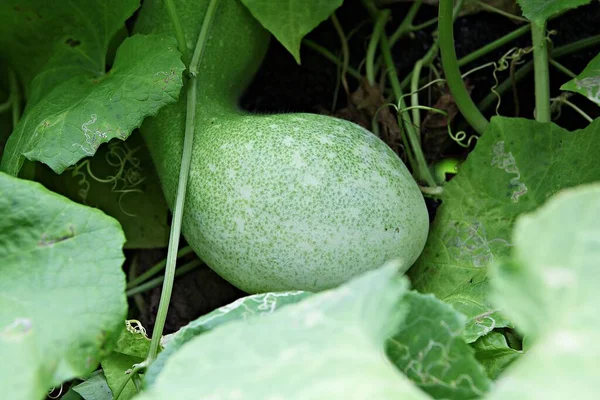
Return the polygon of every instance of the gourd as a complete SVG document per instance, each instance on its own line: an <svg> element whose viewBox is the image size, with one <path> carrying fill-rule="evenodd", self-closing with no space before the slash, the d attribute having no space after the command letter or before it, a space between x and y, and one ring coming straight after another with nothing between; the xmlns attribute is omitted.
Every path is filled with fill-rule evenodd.
<svg viewBox="0 0 600 400"><path fill-rule="evenodd" d="M422 251L429 229L427 209L417 185L399 157L375 135L353 123L327 116L308 114L251 115L238 109L237 102L258 68L266 52L270 36L238 0L222 0L215 15L200 66L193 152L182 229L184 237L203 261L226 280L248 293L285 290L321 290L335 286L392 258L401 258L408 269ZM168 204L174 205L184 137L185 99L183 94L177 104L163 108L156 117L147 119L141 129L154 161ZM146 0L136 24L136 31L142 33L174 33L162 0ZM187 0L176 2L191 54L208 5L208 0Z"/></svg>

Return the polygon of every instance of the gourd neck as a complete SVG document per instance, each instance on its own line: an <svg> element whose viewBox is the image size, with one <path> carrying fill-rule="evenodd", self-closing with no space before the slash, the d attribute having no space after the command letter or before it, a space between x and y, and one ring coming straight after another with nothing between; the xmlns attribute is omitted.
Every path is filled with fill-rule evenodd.
<svg viewBox="0 0 600 400"><path fill-rule="evenodd" d="M197 115L203 119L211 114L236 113L238 100L258 69L266 52L269 41L269 34L250 13L239 0L221 0L214 16L205 46L203 56L198 69ZM188 66L208 7L209 0L179 0L176 4L179 21L186 37L189 58L183 60ZM152 33L166 33L175 36L174 29L164 4L164 0L145 0L135 27L136 32L147 34Z"/></svg>

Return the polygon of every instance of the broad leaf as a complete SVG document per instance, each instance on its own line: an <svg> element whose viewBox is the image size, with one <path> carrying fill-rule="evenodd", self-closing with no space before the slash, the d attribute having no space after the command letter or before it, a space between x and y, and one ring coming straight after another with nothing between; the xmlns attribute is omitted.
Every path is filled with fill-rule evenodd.
<svg viewBox="0 0 600 400"><path fill-rule="evenodd" d="M241 0L243 4L247 7L255 18L268 30L273 34L294 57L299 64L300 62L300 47L302 38L330 16L336 9L342 5L343 0L330 0L326 1L316 0L281 0L277 1L267 0Z"/></svg>
<svg viewBox="0 0 600 400"><path fill-rule="evenodd" d="M598 379L600 372L600 319L598 313L600 298L600 186L596 184L566 191L549 200L542 208L518 220L513 234L515 246L511 258L492 269L493 276L494 300L511 318L523 333L531 337L533 344L531 349L501 377L491 399L596 399L600 385Z"/></svg>
<svg viewBox="0 0 600 400"><path fill-rule="evenodd" d="M103 371L99 370L94 372L90 377L83 382L72 388L75 393L79 394L84 400L113 400L113 395L107 383L107 381Z"/></svg>
<svg viewBox="0 0 600 400"><path fill-rule="evenodd" d="M523 353L523 352L510 348L504 335L498 332L492 332L487 335L480 338L471 345L475 350L475 357L485 369L489 377L494 380L513 362Z"/></svg>
<svg viewBox="0 0 600 400"><path fill-rule="evenodd" d="M124 235L117 222L99 211L72 202L45 189L37 183L22 180L0 173L0 251L0 353L0 373L2 396L8 399L27 398L41 398L48 389L72 378L89 374L98 365L100 358L109 352L121 329L127 308L124 292L125 278L121 266L124 259L122 251ZM27 379L27 385L20 384L21 379Z"/></svg>
<svg viewBox="0 0 600 400"><path fill-rule="evenodd" d="M540 26L541 26L551 17L564 11L578 7L582 5L588 4L593 0L517 0L522 9L523 15Z"/></svg>
<svg viewBox="0 0 600 400"><path fill-rule="evenodd" d="M139 399L165 399L176 393L179 399L196 399L201 392L203 398L274 399L308 399L312 398L341 399L377 399L381 398L424 399L429 397L421 392L386 359L383 350L385 340L398 325L403 315L403 307L398 307L398 300L406 292L407 281L397 277L398 264L392 264L367 273L338 288L316 294L297 304L290 305L272 314L224 324L191 340L169 359L153 385Z"/></svg>
<svg viewBox="0 0 600 400"><path fill-rule="evenodd" d="M8 61L18 73L25 88L25 94L30 102L34 102L59 83L75 75L85 72L99 74L104 72L109 46L113 37L139 6L139 0L78 0L74 2L35 0L3 0L0 4L0 42L0 56ZM31 82L37 75L37 81L35 85Z"/></svg>
<svg viewBox="0 0 600 400"><path fill-rule="evenodd" d="M600 151L600 120L596 120L583 130L569 132L553 124L541 124L531 120L494 117L488 129L479 140L475 149L459 168L457 176L445 186L441 205L431 229L427 244L420 258L409 272L413 284L420 292L431 293L454 306L469 318L464 338L470 342L498 327L506 326L507 322L486 299L489 289L486 266L500 257L507 255L512 247L511 232L514 221L521 214L535 209L553 194L564 188L600 180L600 172L596 156Z"/></svg>
<svg viewBox="0 0 600 400"><path fill-rule="evenodd" d="M600 106L600 53L594 59L590 61L584 70L575 78L561 86L561 90L565 90L581 94L593 102Z"/></svg>
<svg viewBox="0 0 600 400"><path fill-rule="evenodd" d="M82 160L65 170L61 175L56 175L50 168L39 164L36 169L36 179L49 189L65 196L74 201L98 208L119 221L126 235L126 248L149 248L166 247L169 235L168 210L161 186L149 153L138 130L134 132L126 141L113 140L106 145L101 146L93 157Z"/></svg>
<svg viewBox="0 0 600 400"><path fill-rule="evenodd" d="M146 116L154 115L165 105L175 102L182 86L181 73L184 67L180 60L175 39L166 35L137 35L124 41L117 51L114 65L110 72L102 75L103 70L72 75L69 79L55 87L39 101L28 108L7 143L1 166L4 171L14 175L18 173L25 158L45 163L59 174L82 158L93 155L101 144L113 138L126 139L134 128L139 127Z"/></svg>
<svg viewBox="0 0 600 400"><path fill-rule="evenodd" d="M170 337L165 348L159 355L156 361L151 364L145 375L145 381L148 386L152 385L163 368L166 361L178 350L186 343L195 337L211 330L220 325L237 320L245 320L251 317L267 315L289 304L294 304L310 296L310 292L298 291L292 292L273 292L253 295L241 298L230 304L222 307L189 323Z"/></svg>
<svg viewBox="0 0 600 400"><path fill-rule="evenodd" d="M471 399L480 397L490 388L490 382L483 369L474 358L472 349L465 342L461 336L466 318L448 305L430 295L424 295L417 292L411 292L402 300L409 306L409 312L399 331L387 342L387 355L400 370L423 390L436 399Z"/></svg>

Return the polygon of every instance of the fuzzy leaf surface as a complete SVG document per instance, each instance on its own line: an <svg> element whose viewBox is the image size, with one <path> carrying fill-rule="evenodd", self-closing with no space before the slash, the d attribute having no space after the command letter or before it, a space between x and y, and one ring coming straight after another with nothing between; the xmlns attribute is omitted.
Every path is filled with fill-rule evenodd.
<svg viewBox="0 0 600 400"><path fill-rule="evenodd" d="M396 276L399 265L394 263L367 273L335 289L316 294L296 304L291 304L269 315L258 316L225 324L194 338L168 359L153 385L139 399L163 399L176 391L179 399L196 399L199 392L206 398L262 399L267 398L302 399L351 399L382 398L427 399L427 395L419 390L388 361L384 353L384 341L399 324L406 310L399 306L399 300L406 293L407 281Z"/></svg>
<svg viewBox="0 0 600 400"><path fill-rule="evenodd" d="M0 385L6 398L42 398L48 389L70 379L91 373L104 355L110 352L122 327L127 308L124 292L125 278L122 268L124 235L117 221L94 209L77 204L44 188L40 184L19 179L0 172L0 253L0 354ZM29 384L21 385L19 381L26 378Z"/></svg>
<svg viewBox="0 0 600 400"><path fill-rule="evenodd" d="M553 197L544 206L532 213L519 218L514 230L514 248L511 258L497 264L492 269L493 298L495 303L502 308L524 334L531 338L532 347L501 376L490 399L594 399L600 389L600 363L600 321L598 317L600 272L600 184L586 185L565 191Z"/></svg>
<svg viewBox="0 0 600 400"><path fill-rule="evenodd" d="M197 336L205 333L220 325L239 320L245 320L252 317L269 315L287 305L297 303L311 295L311 293L303 291L294 291L292 292L274 292L252 295L241 298L232 303L222 307L189 323L173 334L165 348L159 355L156 361L151 364L145 375L145 381L148 386L152 385L161 371L164 367L166 361L178 350L185 344Z"/></svg>

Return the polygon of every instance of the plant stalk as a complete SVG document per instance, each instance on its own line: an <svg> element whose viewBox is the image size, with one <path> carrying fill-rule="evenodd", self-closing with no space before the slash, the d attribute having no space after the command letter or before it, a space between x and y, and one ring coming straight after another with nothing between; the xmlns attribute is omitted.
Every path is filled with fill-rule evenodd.
<svg viewBox="0 0 600 400"><path fill-rule="evenodd" d="M194 138L197 86L197 75L199 66L208 36L209 29L212 24L219 0L211 0L209 4L189 67L189 78L187 88L185 134L176 200L173 210L173 219L171 227L167 257L165 276L162 289L160 302L154 327L148 356L144 363L147 368L156 358L169 306L175 274L177 255L177 251L179 244L183 213Z"/></svg>
<svg viewBox="0 0 600 400"><path fill-rule="evenodd" d="M454 46L453 21L453 0L440 0L439 7L439 40L443 67L446 77L448 86L460 111L468 122L475 130L481 134L485 131L489 123L477 107L471 98L463 82L458 63Z"/></svg>
<svg viewBox="0 0 600 400"><path fill-rule="evenodd" d="M537 121L544 123L551 121L550 98L549 62L545 25L539 26L533 22L531 24L533 47L535 86L536 109L535 116Z"/></svg>
<svg viewBox="0 0 600 400"><path fill-rule="evenodd" d="M375 68L374 69L376 51L383 33L386 22L389 17L389 10L385 10L378 13L376 19L375 25L374 26L373 33L368 45L366 57L366 74L367 80L370 86L373 87L376 85Z"/></svg>
<svg viewBox="0 0 600 400"><path fill-rule="evenodd" d="M164 276L160 276L155 278L141 284L126 291L126 296L129 297L135 296L135 295L146 291L154 288L160 285L164 280ZM203 264L200 260L196 259L180 267L176 268L175 277L180 276L194 269Z"/></svg>

